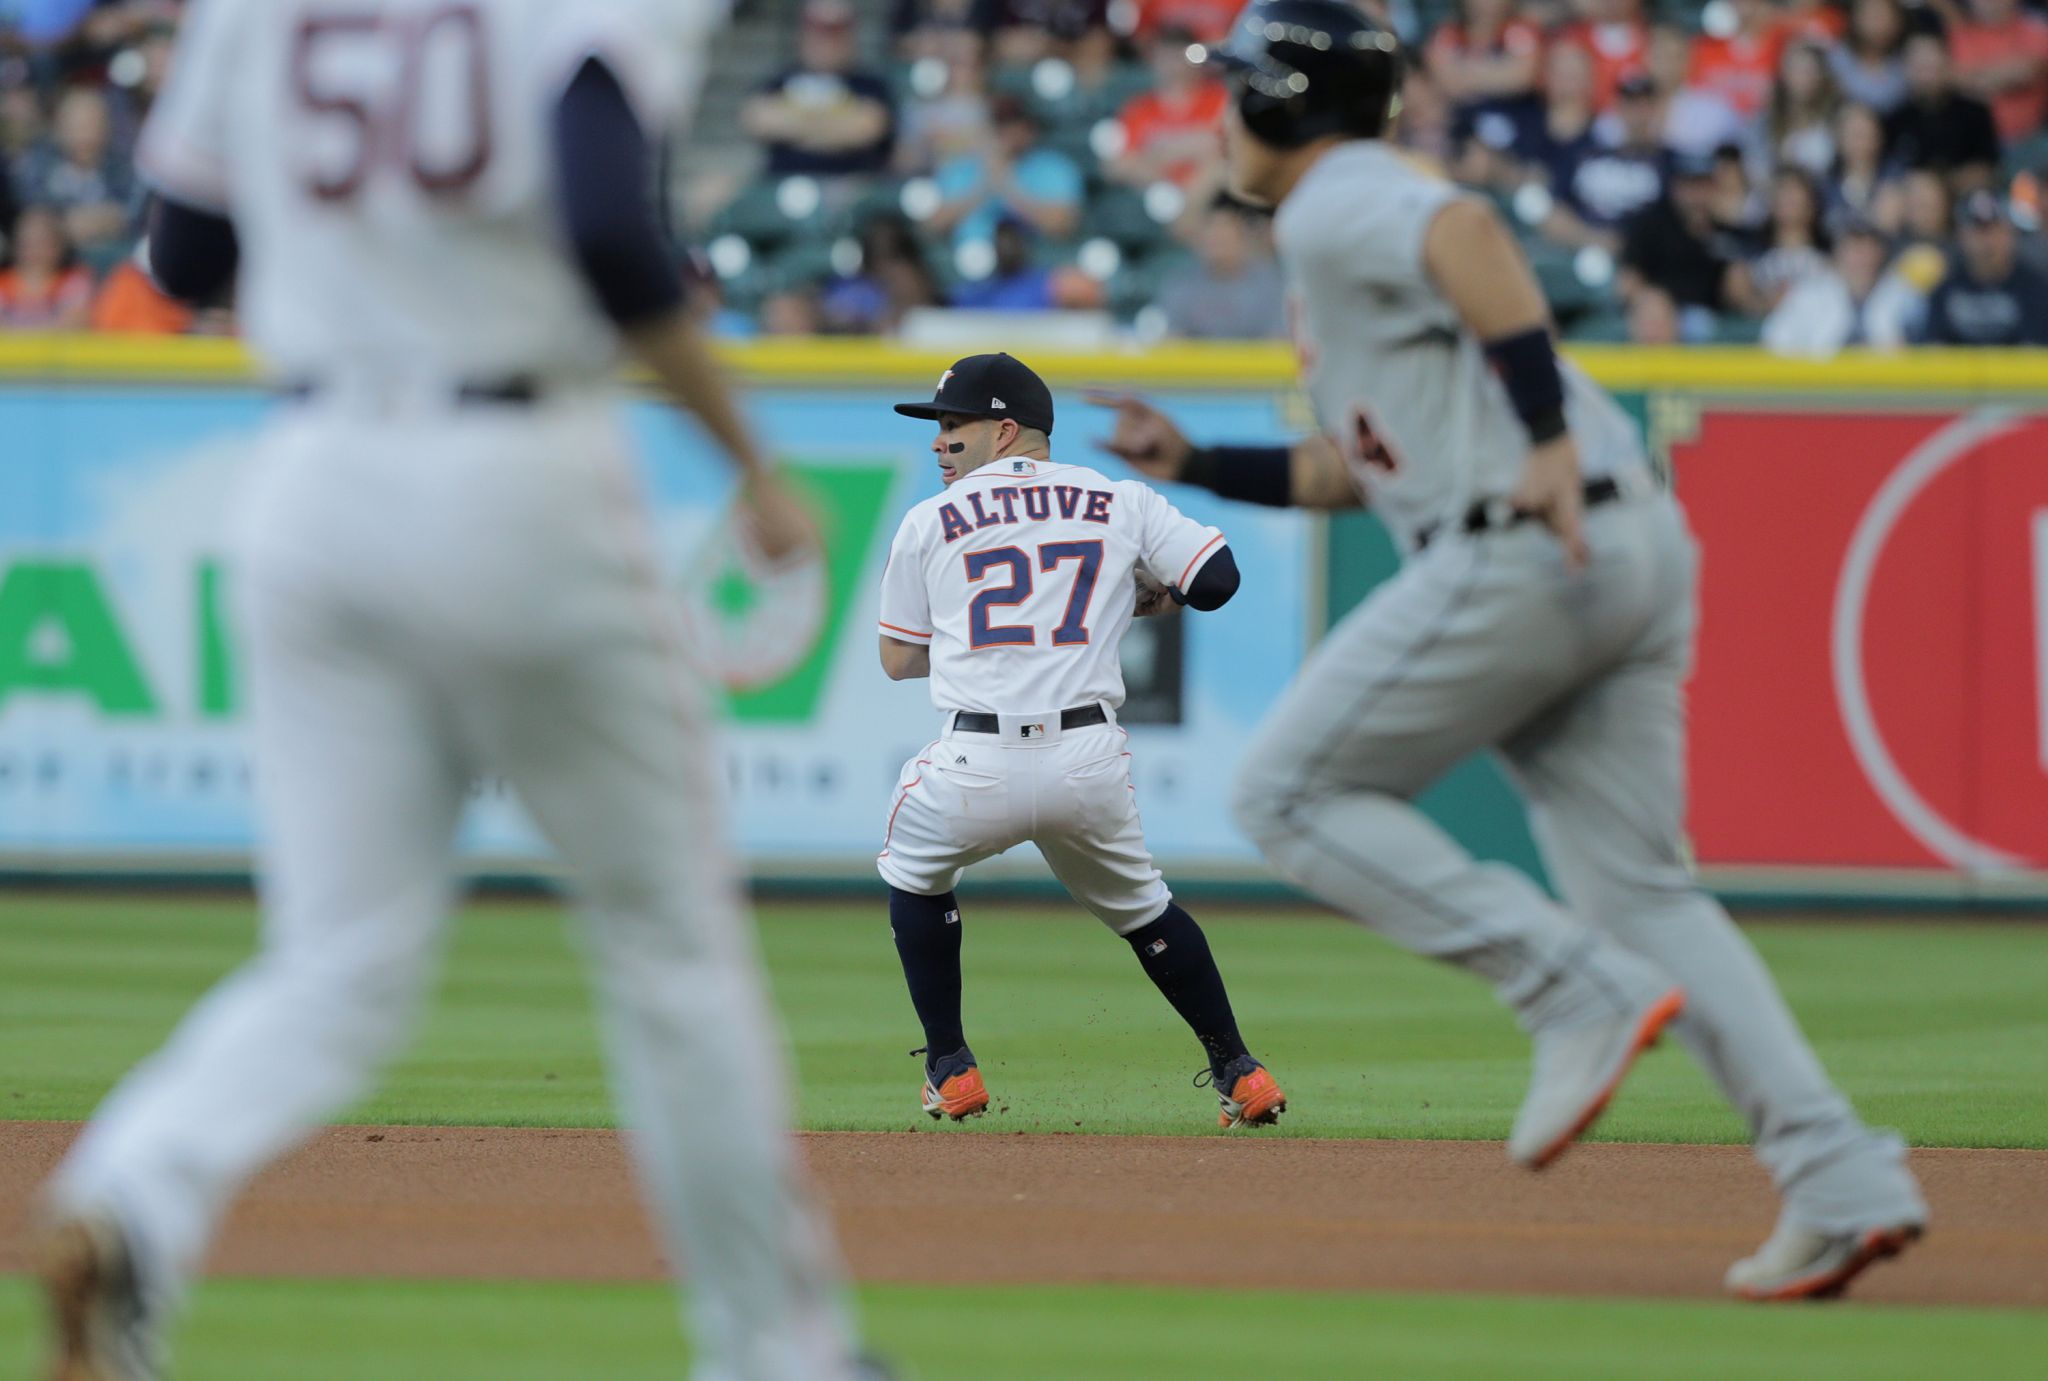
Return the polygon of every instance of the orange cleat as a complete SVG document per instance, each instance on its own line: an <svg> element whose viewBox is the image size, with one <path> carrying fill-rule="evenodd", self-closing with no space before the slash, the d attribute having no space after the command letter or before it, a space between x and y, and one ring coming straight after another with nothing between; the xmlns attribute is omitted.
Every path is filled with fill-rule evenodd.
<svg viewBox="0 0 2048 1381"><path fill-rule="evenodd" d="M1220 1071L1204 1070L1195 1077L1196 1087L1213 1086L1220 1102L1219 1125L1223 1129L1277 1124L1280 1113L1287 1109L1286 1096L1272 1076L1255 1058L1245 1054L1233 1060Z"/></svg>
<svg viewBox="0 0 2048 1381"><path fill-rule="evenodd" d="M990 1097L970 1050L963 1046L960 1050L928 1064L921 1095L922 1105L926 1113L935 1120L943 1116L957 1121L987 1112Z"/></svg>

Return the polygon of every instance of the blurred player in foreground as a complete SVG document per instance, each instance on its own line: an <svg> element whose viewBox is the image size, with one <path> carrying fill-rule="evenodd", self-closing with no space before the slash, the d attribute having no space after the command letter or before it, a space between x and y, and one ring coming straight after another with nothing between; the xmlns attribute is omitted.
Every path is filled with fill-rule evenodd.
<svg viewBox="0 0 2048 1381"><path fill-rule="evenodd" d="M990 1098L962 1028L961 913L953 890L964 868L1030 840L1074 898L1127 941L1147 974L1194 1031L1209 1062L1196 1081L1214 1088L1224 1129L1276 1122L1287 1101L1272 1076L1246 1049L1204 932L1170 893L1146 846L1129 769L1128 735L1114 717L1125 696L1119 649L1133 617L1220 608L1239 588L1238 568L1222 533L1185 517L1149 486L1050 459L1053 395L1034 371L1007 354L968 356L946 371L931 402L897 405L896 412L938 423L932 448L946 490L912 507L898 528L882 583L880 659L892 679L930 678L942 734L905 763L877 868L890 885L891 931L927 1041L922 1106L934 1118L985 1112Z"/></svg>
<svg viewBox="0 0 2048 1381"><path fill-rule="evenodd" d="M165 1048L117 1087L49 1186L40 1251L64 1381L136 1381L159 1374L162 1331L231 1199L251 1174L360 1095L413 1031L453 899L453 839L468 785L484 773L508 780L576 875L618 1096L670 1259L690 1263L699 1377L710 1381L810 1381L865 1376L840 1299L837 1257L787 1131L787 1074L724 832L705 705L661 583L612 376L621 341L713 435L740 474L743 515L766 556L808 550L811 525L766 466L690 320L656 205L653 143L694 102L719 8L709 0L395 0L337 12L307 0L196 0L139 156L161 200L150 232L154 271L180 297L208 298L237 278L248 335L289 394L265 435L242 521L241 565L262 807L265 925L260 953L197 1007Z"/></svg>
<svg viewBox="0 0 2048 1381"><path fill-rule="evenodd" d="M1639 1053L1669 1022L1746 1121L1785 1204L1776 1232L1728 1273L1729 1289L1754 1300L1826 1295L1921 1234L1927 1212L1897 1137L1868 1130L1830 1082L1752 947L1690 874L1683 836L1683 685L1694 645L1696 550L1676 501L1655 482L1635 426L1605 392L1554 354L1546 306L1513 239L1490 209L1382 142L1400 65L1394 36L1338 0L1259 0L1217 50L1190 49L1232 80L1225 132L1236 191L1276 208L1275 235L1293 300L1304 381L1325 435L1288 448L1196 448L1148 404L1121 397L1111 450L1145 472L1255 503L1328 510L1371 504L1405 550L1403 568L1323 641L1245 752L1234 807L1241 823L1285 876L1402 945L1461 967L1490 983L1533 1038L1533 1079L1507 1145L1515 1161L1539 1169L1561 1155L1600 1113ZM1562 909L1518 871L1477 862L1410 803L1457 760L1484 748L1501 752L1525 795L1537 841L1572 910Z"/></svg>

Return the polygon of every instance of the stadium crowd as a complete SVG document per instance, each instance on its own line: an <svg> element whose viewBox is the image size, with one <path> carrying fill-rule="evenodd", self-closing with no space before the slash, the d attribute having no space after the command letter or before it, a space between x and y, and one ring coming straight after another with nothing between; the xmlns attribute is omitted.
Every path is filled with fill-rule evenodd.
<svg viewBox="0 0 2048 1381"><path fill-rule="evenodd" d="M2015 0L1719 0L1657 7L1634 0L1360 0L1411 46L1395 137L1413 153L1495 200L1519 233L1569 338L1657 343L1755 341L1788 353L1826 355L1846 345L2048 344L2048 238L2040 233L2041 176L2048 172L2048 22ZM894 333L921 310L1104 311L1146 338L1267 338L1285 334L1285 310L1266 217L1234 204L1223 190L1217 129L1224 89L1184 59L1189 45L1219 38L1237 13L1230 0L808 0L788 35L788 62L741 103L735 129L759 150L753 176L682 188L707 299L727 333ZM181 0L0 0L0 328L183 332L230 329L224 313L191 313L156 294L133 257L144 199L129 154L167 62Z"/></svg>

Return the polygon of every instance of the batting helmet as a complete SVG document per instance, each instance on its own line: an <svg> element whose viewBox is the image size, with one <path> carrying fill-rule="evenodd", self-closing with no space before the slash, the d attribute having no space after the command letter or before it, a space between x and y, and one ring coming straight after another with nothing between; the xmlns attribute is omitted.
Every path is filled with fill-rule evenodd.
<svg viewBox="0 0 2048 1381"><path fill-rule="evenodd" d="M1343 0L1256 0L1245 8L1222 45L1190 52L1191 59L1221 69L1233 78L1238 111L1247 130L1261 142L1277 148L1296 148L1325 136L1376 137L1385 130L1400 77L1399 45L1394 35Z"/></svg>

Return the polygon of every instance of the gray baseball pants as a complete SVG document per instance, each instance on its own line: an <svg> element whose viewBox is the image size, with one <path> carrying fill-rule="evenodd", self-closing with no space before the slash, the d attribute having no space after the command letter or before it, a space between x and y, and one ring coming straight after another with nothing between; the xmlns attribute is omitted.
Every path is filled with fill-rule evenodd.
<svg viewBox="0 0 2048 1381"><path fill-rule="evenodd" d="M1684 692L1695 637L1697 549L1672 498L1659 495L1609 503L1587 513L1590 564L1572 573L1555 538L1538 524L1435 540L1333 630L1268 716L1245 757L1234 802L1239 821L1282 875L1407 949L1454 963L1488 980L1529 1031L1590 1018L1640 995L1658 972L1686 988L1687 1008L1674 1029L1747 1123L1758 1154L1799 1222L1836 1232L1924 1212L1897 1137L1867 1129L1825 1073L1760 959L1717 902L1695 885L1684 842ZM1525 797L1534 834L1566 907L1514 868L1477 862L1410 802L1463 756L1484 748L1500 754Z"/></svg>

